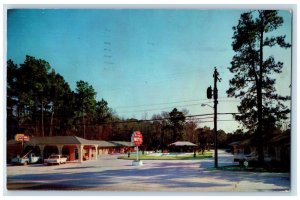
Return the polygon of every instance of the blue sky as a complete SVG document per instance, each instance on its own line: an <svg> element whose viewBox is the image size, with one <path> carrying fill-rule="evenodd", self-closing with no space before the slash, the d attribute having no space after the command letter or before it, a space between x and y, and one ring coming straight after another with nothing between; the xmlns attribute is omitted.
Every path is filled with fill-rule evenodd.
<svg viewBox="0 0 300 200"><path fill-rule="evenodd" d="M229 80L232 76L227 68L234 54L231 47L233 33L232 27L237 25L240 14L246 10L156 10L134 10L130 9L96 10L36 9L38 10L8 10L7 25L7 58L18 64L24 63L25 55L29 55L48 61L53 68L64 77L74 91L76 82L83 79L93 86L97 93L97 100L104 98L120 117L151 118L152 114L164 111L171 111L175 106L179 109L187 108L191 115L199 114L212 113L212 109L208 107L201 107L201 103L213 104L206 99L206 88L213 83L213 70L217 65L222 81L219 85L219 112L237 112L238 100L226 98L226 91L229 86ZM276 59L284 62L284 72L277 77L277 87L279 94L289 95L289 87L291 72L291 50L284 50L277 48L266 49L268 55L274 55ZM284 25L278 29L275 33L287 35L287 40L291 42L291 13L282 10L279 14L284 17ZM220 121L218 127L227 131L231 131L237 128L238 124L232 121ZM220 116L220 119L233 119L229 116ZM212 127L213 123L203 123L199 126L207 125Z"/></svg>

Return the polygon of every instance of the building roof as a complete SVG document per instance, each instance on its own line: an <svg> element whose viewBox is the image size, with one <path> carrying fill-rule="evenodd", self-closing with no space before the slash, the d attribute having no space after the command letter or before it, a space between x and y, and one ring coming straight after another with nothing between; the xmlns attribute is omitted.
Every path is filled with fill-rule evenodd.
<svg viewBox="0 0 300 200"><path fill-rule="evenodd" d="M168 146L197 146L197 145L192 143L188 141L178 141L173 143L172 143Z"/></svg>
<svg viewBox="0 0 300 200"><path fill-rule="evenodd" d="M241 141L239 145L243 146L254 145L255 144L254 139L254 137L249 137L251 138L246 139L242 141Z"/></svg>
<svg viewBox="0 0 300 200"><path fill-rule="evenodd" d="M290 145L290 134L276 134L278 135L267 136L265 140L265 144L269 144L278 145L276 144L285 145ZM233 142L228 145L232 146L251 146L251 145L255 146L255 140L254 136L251 136L251 137L242 141L239 141Z"/></svg>
<svg viewBox="0 0 300 200"><path fill-rule="evenodd" d="M130 143L132 142L124 141L98 141L98 145L101 147L117 147L124 146L128 147L135 146Z"/></svg>
<svg viewBox="0 0 300 200"><path fill-rule="evenodd" d="M7 144L10 145L22 144L22 142L21 141L17 141L13 139L9 140L8 139Z"/></svg>
<svg viewBox="0 0 300 200"><path fill-rule="evenodd" d="M98 141L98 145L101 147L111 147L116 146L111 143L112 142L107 141Z"/></svg>
<svg viewBox="0 0 300 200"><path fill-rule="evenodd" d="M129 147L134 146L131 142L125 141L110 141L110 143L115 144L117 146L125 146Z"/></svg>
<svg viewBox="0 0 300 200"><path fill-rule="evenodd" d="M34 145L52 145L50 144L56 145L60 145L58 144L65 145L77 145L81 144L90 145L98 145L96 144L100 141L91 140L87 140L76 136L48 136L44 137L34 137L30 138L30 143Z"/></svg>
<svg viewBox="0 0 300 200"><path fill-rule="evenodd" d="M238 141L234 141L236 142L232 142L227 145L231 146L235 146L240 144L242 142Z"/></svg>
<svg viewBox="0 0 300 200"><path fill-rule="evenodd" d="M280 134L276 135L269 140L268 143L273 144L284 144L282 143L289 145L290 145L290 141L291 139L290 134Z"/></svg>
<svg viewBox="0 0 300 200"><path fill-rule="evenodd" d="M230 146L246 146L253 145L255 144L255 140L253 139L256 139L252 136L248 138L241 141L235 141L228 144Z"/></svg>
<svg viewBox="0 0 300 200"><path fill-rule="evenodd" d="M31 137L29 142L24 142L28 145L35 145L33 146L40 145L97 145L100 147L107 147L126 146L134 146L130 144L132 143L131 142L123 141L109 141L93 140L89 140L75 136L46 136L44 137ZM8 141L7 145L8 144L20 143L13 140L12 141Z"/></svg>

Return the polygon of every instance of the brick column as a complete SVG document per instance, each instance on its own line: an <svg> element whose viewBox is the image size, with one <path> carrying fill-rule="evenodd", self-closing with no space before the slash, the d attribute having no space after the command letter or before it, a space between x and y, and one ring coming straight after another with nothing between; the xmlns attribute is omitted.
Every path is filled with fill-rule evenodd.
<svg viewBox="0 0 300 200"><path fill-rule="evenodd" d="M98 158L98 145L95 145L96 152L95 157L96 161Z"/></svg>
<svg viewBox="0 0 300 200"><path fill-rule="evenodd" d="M92 147L89 147L88 151L89 159L90 160L92 160Z"/></svg>
<svg viewBox="0 0 300 200"><path fill-rule="evenodd" d="M78 160L81 164L83 161L83 145L79 145L77 146L78 148Z"/></svg>
<svg viewBox="0 0 300 200"><path fill-rule="evenodd" d="M40 153L44 160L44 151L45 145L38 145L40 149Z"/></svg>
<svg viewBox="0 0 300 200"><path fill-rule="evenodd" d="M70 146L69 149L69 159L70 161L74 161L75 159L75 147L74 146Z"/></svg>
<svg viewBox="0 0 300 200"><path fill-rule="evenodd" d="M62 155L62 151L63 145L56 145L58 149L58 154L61 155Z"/></svg>

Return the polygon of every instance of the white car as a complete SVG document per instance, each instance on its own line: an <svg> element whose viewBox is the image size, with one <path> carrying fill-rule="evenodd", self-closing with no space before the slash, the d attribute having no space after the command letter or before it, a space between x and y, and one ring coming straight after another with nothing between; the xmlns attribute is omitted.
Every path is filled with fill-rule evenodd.
<svg viewBox="0 0 300 200"><path fill-rule="evenodd" d="M44 159L44 163L47 163L48 165L53 164L65 164L67 160L67 157L65 157L61 155L58 155L54 154L56 155L51 155L48 159Z"/></svg>
<svg viewBox="0 0 300 200"><path fill-rule="evenodd" d="M258 154L257 156L256 152L252 152L249 154L244 155L244 160L249 162L250 161L258 160Z"/></svg>

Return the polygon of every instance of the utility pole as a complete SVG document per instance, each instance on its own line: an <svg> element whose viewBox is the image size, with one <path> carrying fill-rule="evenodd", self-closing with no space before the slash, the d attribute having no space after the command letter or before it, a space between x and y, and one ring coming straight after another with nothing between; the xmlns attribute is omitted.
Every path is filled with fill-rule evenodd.
<svg viewBox="0 0 300 200"><path fill-rule="evenodd" d="M217 81L221 82L220 81L219 74L216 67L215 66L214 75L213 73L214 81L214 87L213 91L214 101L214 131L215 139L214 137L215 145L215 150L214 148L215 154L215 168L219 167L218 166L218 161L217 142L217 108L218 100L218 96Z"/></svg>
<svg viewBox="0 0 300 200"><path fill-rule="evenodd" d="M214 103L214 138L214 144L215 164L215 168L219 167L218 166L218 160L217 143L217 112L218 96L217 81L219 81L220 83L221 79L219 78L219 74L216 67L215 66L214 75L213 73L214 83L214 87L212 92L212 90L211 86L207 88L207 98L210 99L212 98L212 93L213 93Z"/></svg>

